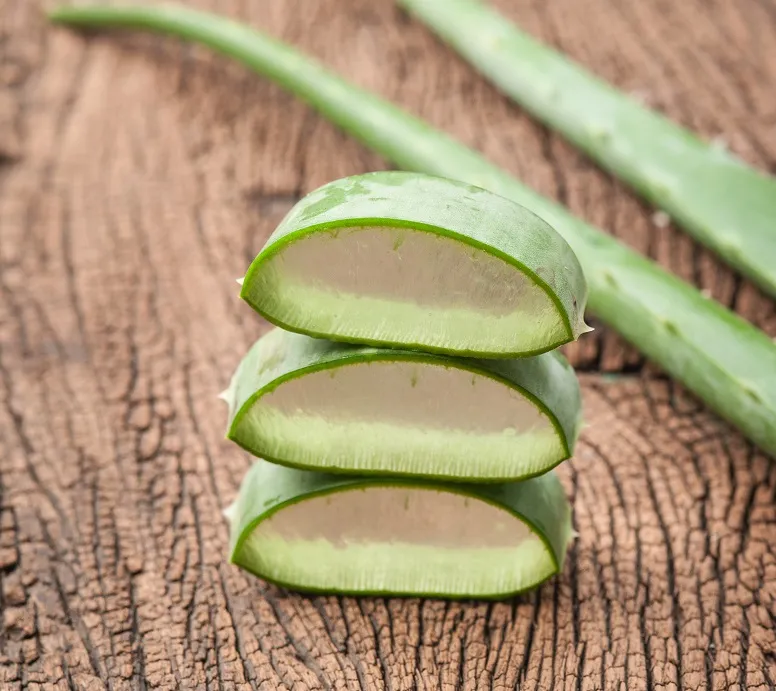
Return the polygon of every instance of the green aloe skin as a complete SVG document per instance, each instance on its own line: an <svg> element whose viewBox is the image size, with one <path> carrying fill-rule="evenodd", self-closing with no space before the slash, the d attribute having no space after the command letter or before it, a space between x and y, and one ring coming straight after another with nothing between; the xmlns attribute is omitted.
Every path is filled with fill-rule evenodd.
<svg viewBox="0 0 776 691"><path fill-rule="evenodd" d="M472 185L416 173L384 171L338 179L308 194L291 209L251 265L242 284L241 297L268 320L288 330L339 341L462 355L500 358L531 355L552 350L590 330L582 320L588 292L580 264L565 240L541 219L514 202Z"/></svg>
<svg viewBox="0 0 776 691"><path fill-rule="evenodd" d="M571 456L581 425L581 393L573 370L563 357L553 352L534 357L509 360L460 359L426 353L341 344L275 329L257 341L240 364L224 397L230 407L227 436L254 455L285 465L328 472L432 478L458 482L486 482L513 481L542 474Z"/></svg>
<svg viewBox="0 0 776 691"><path fill-rule="evenodd" d="M407 479L391 481L328 475L297 470L258 460L244 478L237 500L226 512L231 521L230 560L251 573L282 585L309 592L501 599L534 587L561 570L572 534L571 510L560 483L553 472L523 482L488 485L429 483Z"/></svg>
<svg viewBox="0 0 776 691"><path fill-rule="evenodd" d="M178 7L81 7L56 9L51 20L83 27L118 27L148 29L196 41L232 57L289 89L346 131L402 168L459 180L481 187L514 201L540 216L564 237L578 257L589 286L589 306L592 311L771 455L776 455L776 345L767 336L736 315L608 235L572 215L567 210L535 192L469 148L373 94L348 83L290 47L251 28L218 16Z"/></svg>
<svg viewBox="0 0 776 691"><path fill-rule="evenodd" d="M695 135L611 87L570 60L527 35L479 0L397 0L398 4L410 11L503 91L548 126L560 132L601 165L633 186L644 197L668 213L700 242L717 252L720 257L776 297L776 180L755 171L720 148L704 142Z"/></svg>

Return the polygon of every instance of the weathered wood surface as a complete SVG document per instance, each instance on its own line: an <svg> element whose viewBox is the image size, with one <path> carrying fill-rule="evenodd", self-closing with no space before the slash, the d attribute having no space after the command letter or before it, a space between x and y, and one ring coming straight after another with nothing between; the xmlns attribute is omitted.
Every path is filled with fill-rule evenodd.
<svg viewBox="0 0 776 691"><path fill-rule="evenodd" d="M85 37L45 27L37 0L0 0L0 688L4 689L437 689L774 689L776 674L776 467L602 327L569 352L583 371L588 422L576 459L562 469L579 534L562 575L535 594L496 604L297 596L249 578L224 561L228 530L220 510L231 500L250 459L221 439L226 414L216 397L244 350L266 326L237 298L234 283L279 218L300 194L335 177L387 166L288 95L238 67L173 41L137 36ZM461 137L535 186L702 287L776 336L775 306L494 91L387 0L202 0L199 4L243 18L319 56L326 63ZM776 172L776 6L772 0L563 0L502 3L509 16L608 78L710 137L720 137L737 153L761 168Z"/></svg>

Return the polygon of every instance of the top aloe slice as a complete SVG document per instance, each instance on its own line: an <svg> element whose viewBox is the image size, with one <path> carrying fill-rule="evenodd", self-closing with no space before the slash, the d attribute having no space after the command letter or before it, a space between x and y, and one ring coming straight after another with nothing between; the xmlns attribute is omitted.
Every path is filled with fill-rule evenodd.
<svg viewBox="0 0 776 691"><path fill-rule="evenodd" d="M661 115L646 108L509 23L501 14L476 0L397 0L480 70L492 82L547 125L559 131L607 169L628 182L647 199L666 211L700 242L714 250L724 260L776 297L776 179L751 169L719 147L707 143Z"/></svg>
<svg viewBox="0 0 776 691"><path fill-rule="evenodd" d="M227 512L231 520L231 562L262 578L304 591L467 598L501 598L536 586L561 570L572 534L570 505L554 472L524 482L481 486L345 477L296 470L257 460L244 479L236 502Z"/></svg>
<svg viewBox="0 0 776 691"><path fill-rule="evenodd" d="M251 265L242 284L241 296L268 320L289 330L339 341L466 355L508 357L540 353L560 346L587 330L582 317L588 293L581 266L569 246L546 222L514 202L472 185L415 173L388 171L355 176L331 182L305 196L286 216Z"/></svg>

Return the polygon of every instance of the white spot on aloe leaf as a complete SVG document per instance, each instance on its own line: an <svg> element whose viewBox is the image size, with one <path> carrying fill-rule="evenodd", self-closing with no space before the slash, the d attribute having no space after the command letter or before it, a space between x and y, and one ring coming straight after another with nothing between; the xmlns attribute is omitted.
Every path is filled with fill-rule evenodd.
<svg viewBox="0 0 776 691"><path fill-rule="evenodd" d="M665 212L660 210L653 213L651 218L653 225L659 228L666 228L670 223L670 216Z"/></svg>

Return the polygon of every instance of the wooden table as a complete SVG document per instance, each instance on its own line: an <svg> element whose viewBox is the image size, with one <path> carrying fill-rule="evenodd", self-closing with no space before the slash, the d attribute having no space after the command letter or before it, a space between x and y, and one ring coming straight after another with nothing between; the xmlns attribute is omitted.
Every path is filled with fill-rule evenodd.
<svg viewBox="0 0 776 691"><path fill-rule="evenodd" d="M582 373L588 422L575 459L561 469L578 532L562 575L534 593L503 603L303 597L268 586L225 563L228 527L220 512L232 499L250 458L223 439L226 411L216 398L242 354L266 326L236 295L235 283L272 228L300 195L333 178L388 166L277 87L226 61L173 41L146 36L82 36L45 26L37 0L0 0L0 610L0 689L391 689L773 689L776 682L776 467L603 326L567 352ZM299 46L357 82L381 93L475 146L534 186L728 304L776 337L775 306L559 139L533 122L386 0L202 0L196 4L240 17ZM538 0L497 3L526 29L559 47L598 73L762 168L776 172L776 8L773 0Z"/></svg>

